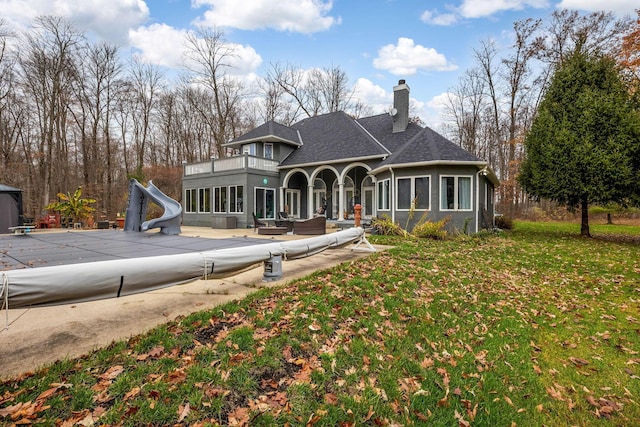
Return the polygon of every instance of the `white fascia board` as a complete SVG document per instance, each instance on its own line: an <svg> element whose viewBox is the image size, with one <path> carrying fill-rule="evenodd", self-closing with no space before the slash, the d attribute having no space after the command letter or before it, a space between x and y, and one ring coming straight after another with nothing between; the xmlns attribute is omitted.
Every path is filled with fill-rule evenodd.
<svg viewBox="0 0 640 427"><path fill-rule="evenodd" d="M419 167L444 165L457 166L475 166L480 169L484 168L487 164L486 162L472 161L465 161L443 160L435 160L437 161L416 162L396 164L389 165L380 167L375 169L370 172L371 174L375 174L392 168L396 169L403 168L408 168Z"/></svg>
<svg viewBox="0 0 640 427"><path fill-rule="evenodd" d="M278 166L279 170L286 169L298 168L309 167L313 167L321 165L360 162L367 160L372 160L384 158L384 155L375 155L373 156L368 156L353 158L339 159L328 161L309 162L309 163L290 165L282 166Z"/></svg>
<svg viewBox="0 0 640 427"><path fill-rule="evenodd" d="M290 140L284 139L275 135L264 135L266 136L257 137L234 142L230 142L222 144L223 147L233 147L255 142L280 142L285 143L296 146L300 146L303 144L296 142Z"/></svg>

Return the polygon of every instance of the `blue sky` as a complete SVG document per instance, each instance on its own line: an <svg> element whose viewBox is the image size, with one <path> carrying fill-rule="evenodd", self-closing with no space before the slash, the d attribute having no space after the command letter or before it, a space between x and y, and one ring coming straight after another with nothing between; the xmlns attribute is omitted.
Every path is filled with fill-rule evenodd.
<svg viewBox="0 0 640 427"><path fill-rule="evenodd" d="M430 126L437 127L442 99L447 91L457 84L458 77L473 64L473 49L478 47L481 40L494 39L501 46L509 47L513 22L523 18L547 17L557 8L575 9L586 12L602 10L611 11L620 16L635 15L634 8L640 7L637 0L457 0L439 1L396 0L61 0L0 0L0 17L9 28L20 31L28 27L35 16L47 14L65 16L79 29L121 46L123 53L140 55L146 60L171 70L181 68L185 34L200 27L215 27L223 31L228 42L233 44L237 55L236 74L250 84L265 73L272 63L289 64L302 69L340 67L358 89L358 96L378 113L388 110L392 102L392 89L399 79L405 79L410 88L414 111Z"/></svg>

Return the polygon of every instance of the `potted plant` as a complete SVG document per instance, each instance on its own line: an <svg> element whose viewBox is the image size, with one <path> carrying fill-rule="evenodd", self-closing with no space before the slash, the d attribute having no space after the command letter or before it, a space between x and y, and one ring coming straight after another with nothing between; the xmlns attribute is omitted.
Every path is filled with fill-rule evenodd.
<svg viewBox="0 0 640 427"><path fill-rule="evenodd" d="M82 188L80 185L73 194L69 193L58 193L57 196L59 200L50 204L45 208L60 212L61 215L72 218L74 223L82 223L83 219L88 218L95 209L94 207L89 206L97 201L95 199L82 197Z"/></svg>

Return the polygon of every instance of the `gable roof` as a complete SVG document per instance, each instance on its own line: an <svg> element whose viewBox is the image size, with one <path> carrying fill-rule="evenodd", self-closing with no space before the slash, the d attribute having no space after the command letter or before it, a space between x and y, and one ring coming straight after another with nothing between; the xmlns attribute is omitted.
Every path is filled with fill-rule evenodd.
<svg viewBox="0 0 640 427"><path fill-rule="evenodd" d="M487 162L462 148L428 127L424 128L416 123L410 122L405 131L393 133L393 118L388 114L381 114L364 118L354 119L342 111L310 117L302 120L289 127L270 121L224 145L235 146L250 142L265 141L283 142L294 145L295 149L281 162L280 167L285 169L303 166L362 160L380 160L370 172L377 173L390 168L423 166L430 164L475 165L480 169L487 167ZM490 179L499 186L499 181L492 171L488 170Z"/></svg>
<svg viewBox="0 0 640 427"><path fill-rule="evenodd" d="M420 132L423 128L416 123L410 122L405 131L393 133L393 118L388 113L381 114L357 119L356 121L361 125L375 138L391 152L394 152L411 138Z"/></svg>
<svg viewBox="0 0 640 427"><path fill-rule="evenodd" d="M377 158L382 159L391 153L352 118L343 112L339 111L304 119L294 124L292 128L298 131L304 142L304 146L299 147L295 150L281 163L281 167L291 167L296 165L323 164L348 160Z"/></svg>
<svg viewBox="0 0 640 427"><path fill-rule="evenodd" d="M391 166L410 165L418 163L444 163L487 164L484 161L450 141L430 128L426 127L403 144L391 155L379 164L375 170L384 169Z"/></svg>
<svg viewBox="0 0 640 427"><path fill-rule="evenodd" d="M271 120L239 137L222 145L229 147L239 146L239 145L248 143L261 141L270 142L280 142L296 146L302 145L302 141L300 135L296 130Z"/></svg>

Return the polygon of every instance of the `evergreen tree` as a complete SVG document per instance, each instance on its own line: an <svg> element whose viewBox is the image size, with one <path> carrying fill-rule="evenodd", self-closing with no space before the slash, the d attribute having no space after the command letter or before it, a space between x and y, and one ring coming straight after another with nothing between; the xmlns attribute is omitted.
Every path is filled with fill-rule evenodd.
<svg viewBox="0 0 640 427"><path fill-rule="evenodd" d="M590 236L588 217L588 206L593 203L604 204L610 202L626 203L638 190L638 160L640 140L640 117L634 109L628 92L612 59L583 53L579 45L574 52L556 71L525 141L526 156L518 179L527 193L536 199L545 198L567 205L571 209L579 207L582 214L581 235Z"/></svg>

